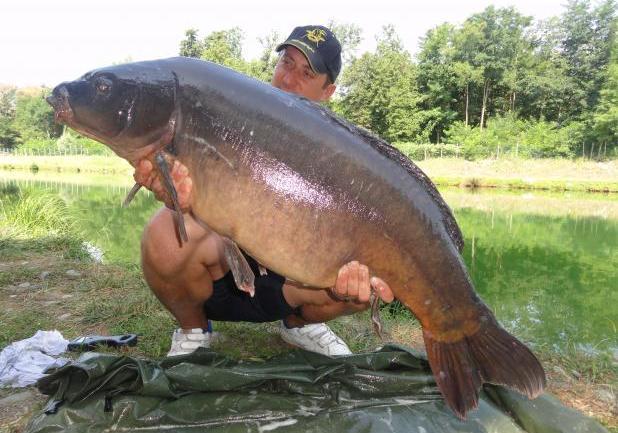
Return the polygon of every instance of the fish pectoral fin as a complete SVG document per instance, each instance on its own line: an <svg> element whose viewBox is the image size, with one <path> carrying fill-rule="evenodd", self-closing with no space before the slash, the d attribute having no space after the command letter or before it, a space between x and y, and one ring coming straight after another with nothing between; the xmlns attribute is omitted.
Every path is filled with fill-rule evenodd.
<svg viewBox="0 0 618 433"><path fill-rule="evenodd" d="M167 161L163 152L159 151L155 154L154 160L155 164L160 174L163 184L172 202L175 211L174 214L174 220L180 236L181 242L188 242L188 237L185 226L183 214L178 199L178 195L172 179Z"/></svg>
<svg viewBox="0 0 618 433"><path fill-rule="evenodd" d="M233 275L234 280L238 288L243 291L248 293L253 298L255 291L255 285L254 287L255 276L250 266L244 256L235 242L227 237L223 237L224 241L224 255L226 260Z"/></svg>
<svg viewBox="0 0 618 433"><path fill-rule="evenodd" d="M136 183L131 189L128 193L124 200L122 204L122 207L127 207L131 202L134 198L138 191L140 190L141 186L140 184Z"/></svg>

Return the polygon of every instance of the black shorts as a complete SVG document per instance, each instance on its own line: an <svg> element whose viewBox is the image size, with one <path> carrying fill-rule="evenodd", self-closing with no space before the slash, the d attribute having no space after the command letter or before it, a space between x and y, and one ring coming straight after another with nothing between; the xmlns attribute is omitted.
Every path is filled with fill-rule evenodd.
<svg viewBox="0 0 618 433"><path fill-rule="evenodd" d="M213 282L213 294L204 304L204 310L207 319L217 321L271 322L281 320L290 315L299 313L298 309L290 306L284 298L283 291L284 277L268 269L266 275L260 275L258 263L252 258L244 254L255 276L255 293L254 297L237 288L231 270L222 278Z"/></svg>

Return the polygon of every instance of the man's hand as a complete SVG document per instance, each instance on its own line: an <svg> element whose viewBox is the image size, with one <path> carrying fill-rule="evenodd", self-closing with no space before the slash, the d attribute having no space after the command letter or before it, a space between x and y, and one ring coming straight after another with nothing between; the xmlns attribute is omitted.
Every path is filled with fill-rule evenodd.
<svg viewBox="0 0 618 433"><path fill-rule="evenodd" d="M339 299L362 303L368 303L370 299L371 287L375 292L384 302L389 303L394 300L394 295L389 285L381 279L376 277L369 277L369 271L367 266L363 265L356 261L352 261L342 267L339 271L335 286L332 290L333 295Z"/></svg>
<svg viewBox="0 0 618 433"><path fill-rule="evenodd" d="M173 209L171 198L164 186L158 172L154 170L151 162L144 158L137 163L133 177L137 183L153 192L157 200L164 202L168 208ZM179 205L183 212L190 210L192 187L192 181L189 175L187 167L182 164L178 161L174 161L170 174L175 188L177 192Z"/></svg>

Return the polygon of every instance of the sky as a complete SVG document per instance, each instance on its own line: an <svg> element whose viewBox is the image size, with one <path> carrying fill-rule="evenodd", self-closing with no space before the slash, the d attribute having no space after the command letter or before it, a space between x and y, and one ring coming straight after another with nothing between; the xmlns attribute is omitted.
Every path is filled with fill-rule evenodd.
<svg viewBox="0 0 618 433"><path fill-rule="evenodd" d="M333 0L326 2L261 0L257 1L225 0L211 1L202 0L0 0L0 84L12 84L20 87L41 85L54 86L60 82L77 78L89 70L121 62L129 58L136 61L177 56L180 42L189 28L197 28L199 37L203 37L212 31L240 27L244 33L243 54L246 59L258 57L261 47L257 39L275 29L284 39L296 25L325 24L331 20L341 23L353 23L361 26L363 39L358 52L372 51L375 47L375 38L384 24L392 24L408 50L413 54L417 52L420 39L428 30L444 22L457 24L490 5L501 7L513 6L521 13L542 19L561 14L566 0L382 0L371 2L355 0Z"/></svg>

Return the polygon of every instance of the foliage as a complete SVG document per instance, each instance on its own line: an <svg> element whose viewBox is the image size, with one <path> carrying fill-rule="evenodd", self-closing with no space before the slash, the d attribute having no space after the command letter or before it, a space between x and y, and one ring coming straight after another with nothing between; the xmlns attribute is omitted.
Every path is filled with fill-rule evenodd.
<svg viewBox="0 0 618 433"><path fill-rule="evenodd" d="M600 91L599 103L593 118L594 128L594 132L600 145L604 145L606 150L609 145L611 152L618 150L618 40L614 40L613 55L610 64L608 68L607 79L603 87Z"/></svg>
<svg viewBox="0 0 618 433"><path fill-rule="evenodd" d="M11 148L15 147L18 143L20 139L19 133L14 128L12 122L10 118L4 116L0 116L0 147L6 147Z"/></svg>
<svg viewBox="0 0 618 433"><path fill-rule="evenodd" d="M12 234L16 237L50 235L61 235L69 233L74 230L74 219L70 216L65 202L56 195L40 193L35 194L21 193L14 197L0 196L0 225L6 233Z"/></svg>
<svg viewBox="0 0 618 433"><path fill-rule="evenodd" d="M561 21L562 39L560 44L561 52L567 64L567 75L576 85L577 90L570 99L567 108L572 116L578 116L595 107L598 101L610 58L611 42L615 37L615 26L617 5L614 0L606 0L593 8L590 0L569 0L567 4L567 10Z"/></svg>
<svg viewBox="0 0 618 433"><path fill-rule="evenodd" d="M336 36L342 47L342 64L344 68L351 63L355 58L357 49L362 39L362 30L357 24L338 23L332 19L327 26Z"/></svg>
<svg viewBox="0 0 618 433"><path fill-rule="evenodd" d="M486 128L474 127L467 125L460 121L454 122L446 132L446 139L448 143L460 146L462 156L468 159L472 159L492 157L497 158L504 155L509 155L517 157L543 158L556 157L572 157L576 155L577 145L581 138L581 124L575 123L559 128L557 123L543 120L539 121L533 119L529 121L518 119L513 115L498 116L488 121Z"/></svg>
<svg viewBox="0 0 618 433"><path fill-rule="evenodd" d="M421 100L416 84L416 68L409 55L403 48L400 40L392 27L386 26L378 40L378 46L375 53L367 53L352 62L350 66L345 70L341 79L342 96L341 101L336 107L339 113L356 123L374 132L389 141L401 141L422 139L423 133L422 126L424 118L423 113L419 113L417 108Z"/></svg>
<svg viewBox="0 0 618 433"><path fill-rule="evenodd" d="M242 42L245 36L240 28L235 27L230 29L216 31L209 33L201 42L198 37L198 31L194 29L188 29L185 34L185 39L181 40L179 54L182 56L199 58L224 65L263 81L270 81L278 58L274 51L275 47L280 41L280 37L277 32L271 32L258 40L263 48L260 58L247 62L242 56Z"/></svg>
<svg viewBox="0 0 618 433"><path fill-rule="evenodd" d="M0 117L9 118L14 118L15 107L17 88L14 86L0 85Z"/></svg>
<svg viewBox="0 0 618 433"><path fill-rule="evenodd" d="M411 142L396 142L392 144L405 155L412 160L423 160L428 158L443 157L459 157L461 154L461 149L459 145L455 144L447 144L443 143L437 144L427 143L423 144L419 144Z"/></svg>
<svg viewBox="0 0 618 433"><path fill-rule="evenodd" d="M200 58L203 50L203 45L198 39L197 35L198 31L195 29L188 29L185 33L185 39L181 41L180 45L179 56L189 57Z"/></svg>
<svg viewBox="0 0 618 433"><path fill-rule="evenodd" d="M246 74L266 82L270 82L273 75L275 67L279 57L275 51L276 46L281 40L279 35L275 30L265 36L258 39L262 47L262 52L259 58L248 63L244 69Z"/></svg>
<svg viewBox="0 0 618 433"><path fill-rule="evenodd" d="M391 25L383 27L375 51L357 54L363 31L355 24L331 22L327 24L336 34L343 47L343 69L338 82L339 92L326 104L335 112L391 142L404 143L411 155L455 154L471 158L511 155L531 157L570 157L579 156L599 158L618 156L618 51L616 47L616 0L568 0L563 15L536 22L513 8L487 7L459 24L445 23L430 29L422 39L418 54L413 59ZM49 89L17 89L11 86L0 86L0 145L34 149L58 149L87 148L89 153L103 153L103 148L82 137L64 134L61 128L54 124L52 112L43 99ZM211 32L202 38L194 27L187 30L179 48L180 55L213 61L269 83L279 56L274 49L284 38L273 31L259 39L263 49L256 59L248 60L243 57L244 31L235 27ZM428 143L440 144L445 141L449 146L428 147Z"/></svg>
<svg viewBox="0 0 618 433"><path fill-rule="evenodd" d="M16 129L24 141L35 139L50 139L59 137L62 132L62 125L55 123L53 110L44 99L49 93L49 89L41 88L33 92L33 94L23 93L18 93L16 98L15 113L13 124Z"/></svg>
<svg viewBox="0 0 618 433"><path fill-rule="evenodd" d="M200 58L207 60L236 69L242 70L246 67L242 56L242 46L243 34L240 28L235 27L231 29L212 32L204 38Z"/></svg>
<svg viewBox="0 0 618 433"><path fill-rule="evenodd" d="M599 114L598 128L594 134L591 127L581 138L587 142L615 142L611 134L611 125L615 124L611 108L616 106L611 98L610 47L615 37L616 5L614 0L606 0L593 7L589 0L570 0L563 16L536 23L511 8L497 8L490 6L480 13L474 14L459 26L446 23L431 29L422 40L420 52L417 56L419 90L426 96L422 108L436 110L435 120L430 138L439 143L445 131L463 128L457 122L462 122L464 126L477 125L479 131L468 128L474 137L475 147L483 147L486 154L497 153L496 145L493 150L484 147L492 145L489 135L480 134L490 117L515 115L518 120L555 122L555 128L561 128L574 122L596 123L590 119L595 108ZM545 145L538 143L540 148L531 153L547 154L548 149L538 150ZM599 134L608 134L603 140ZM547 135L541 135L547 144ZM555 150L556 143L549 145ZM479 150L469 149L473 154Z"/></svg>
<svg viewBox="0 0 618 433"><path fill-rule="evenodd" d="M84 137L66 128L62 136L55 142L55 148L61 151L64 151L72 149L80 149L81 152L91 155L113 155L113 151L106 146L96 141L86 137Z"/></svg>

